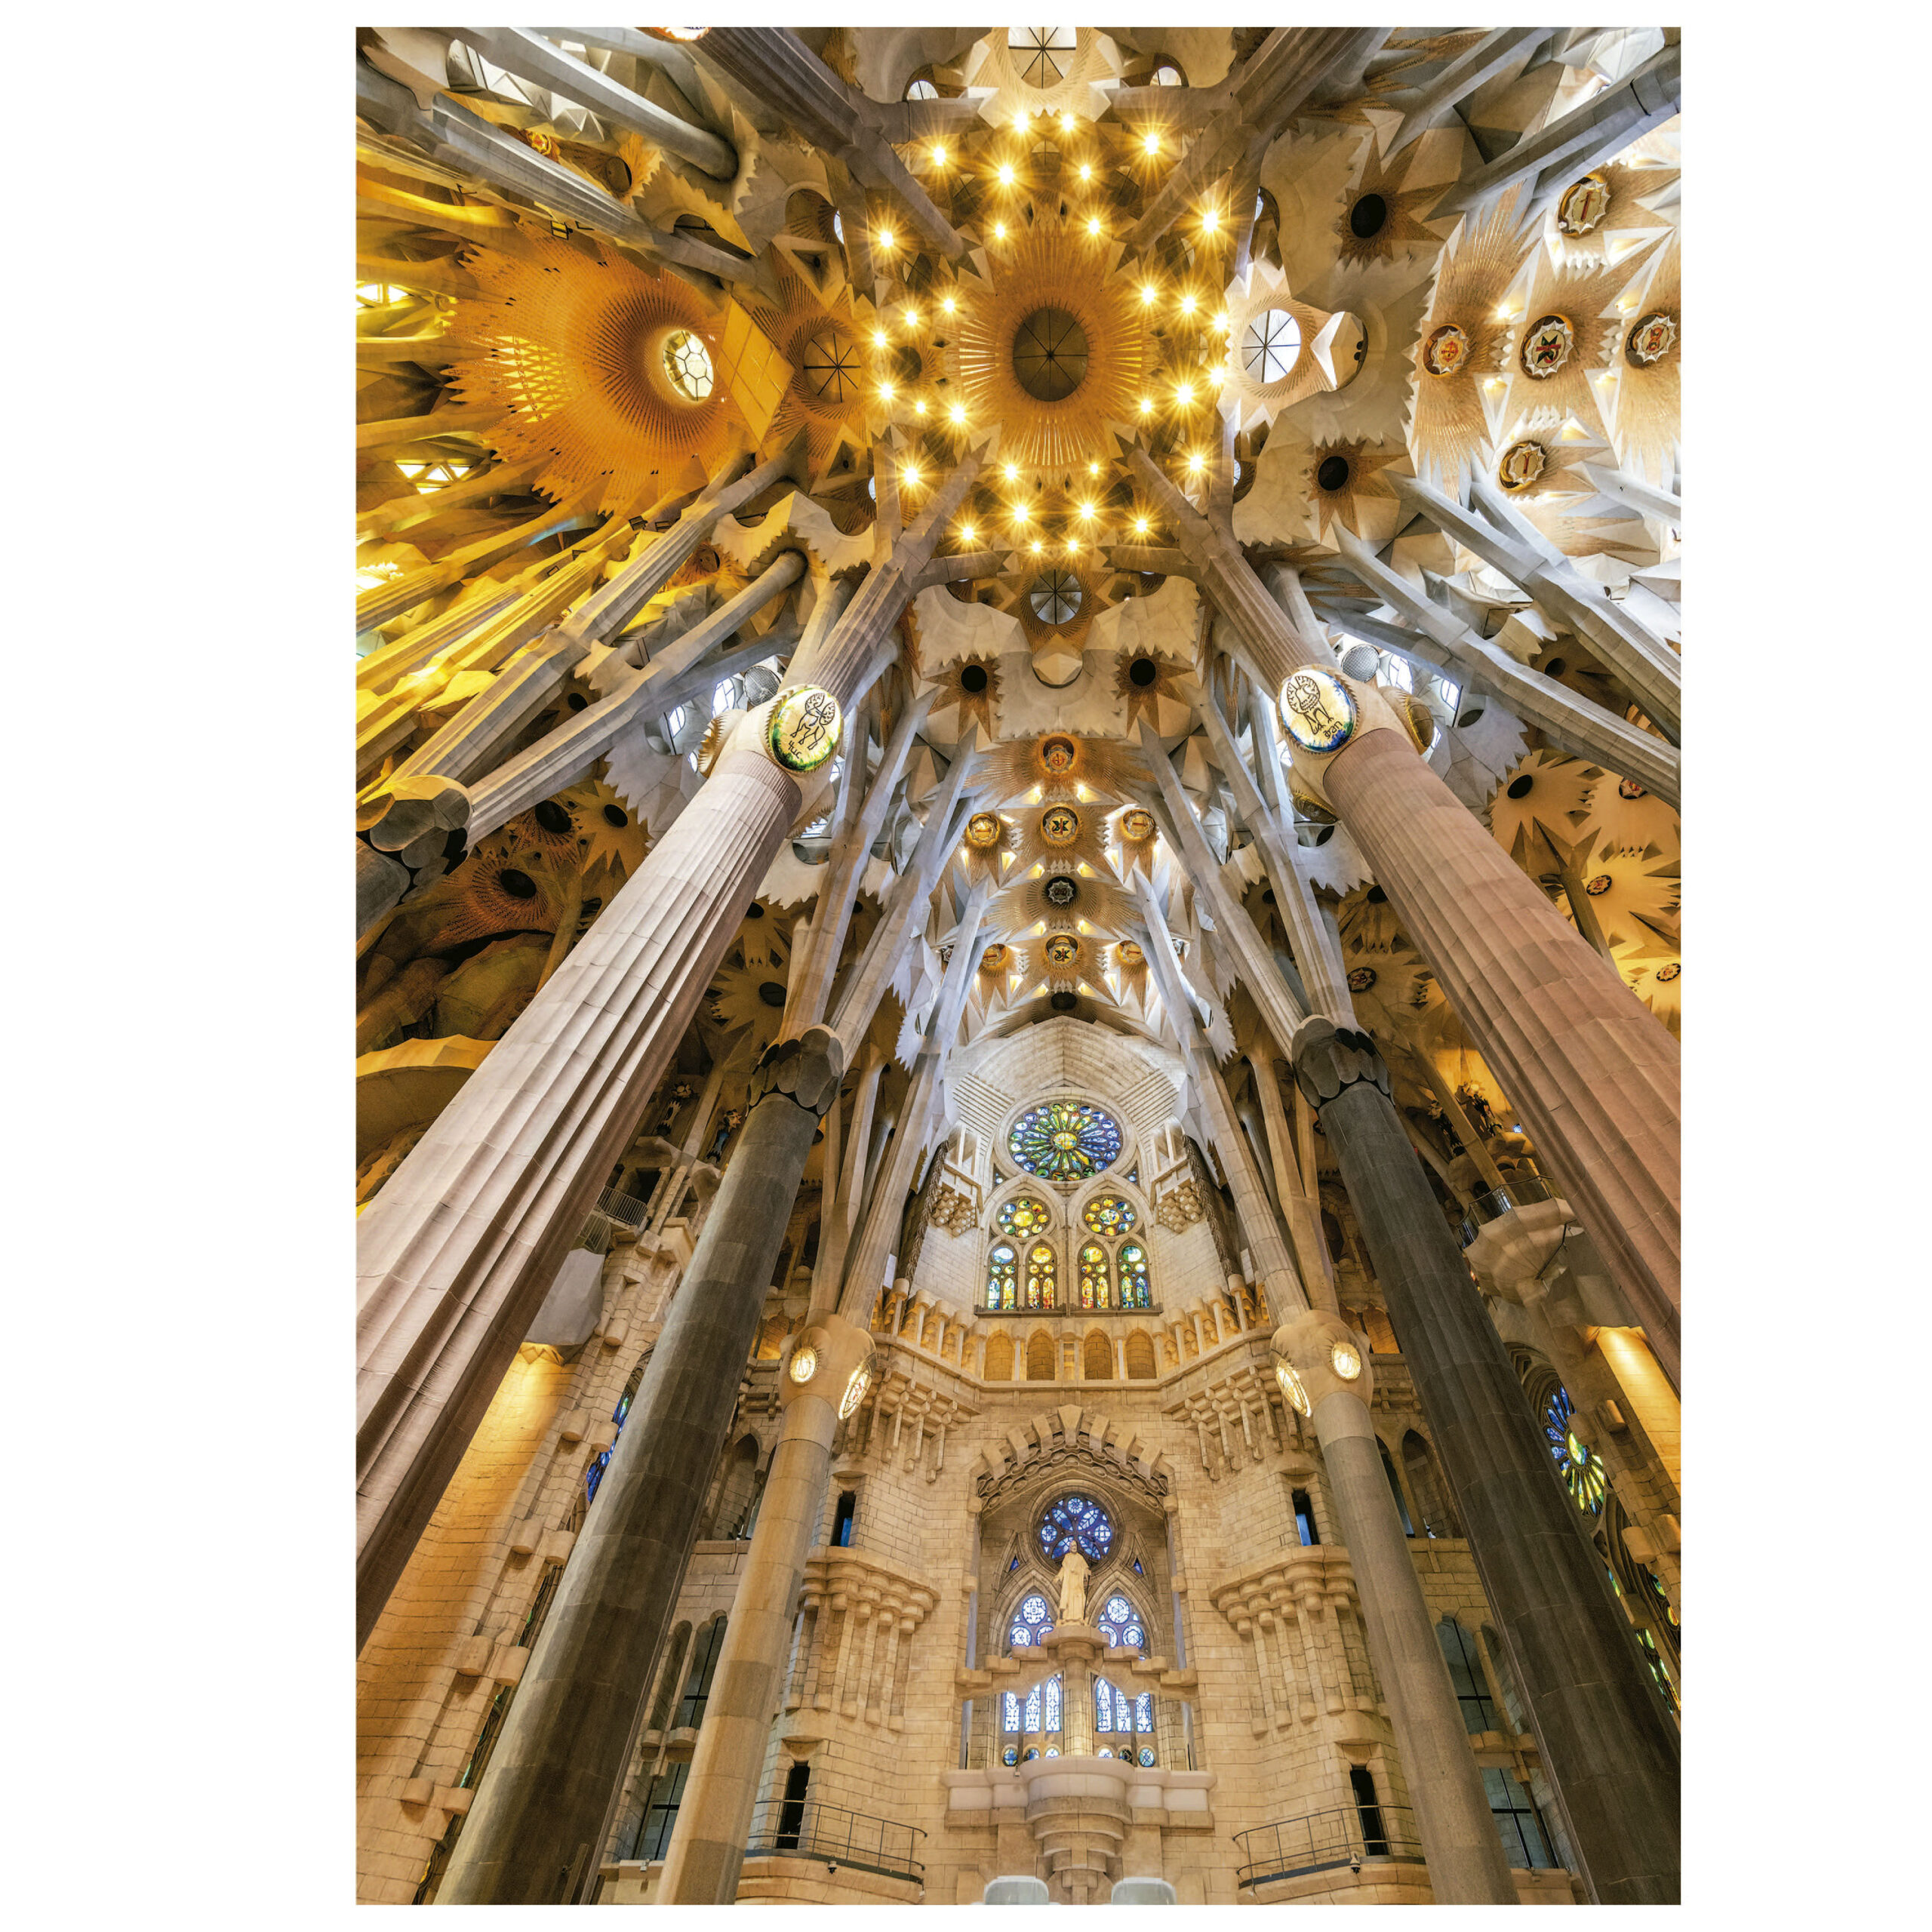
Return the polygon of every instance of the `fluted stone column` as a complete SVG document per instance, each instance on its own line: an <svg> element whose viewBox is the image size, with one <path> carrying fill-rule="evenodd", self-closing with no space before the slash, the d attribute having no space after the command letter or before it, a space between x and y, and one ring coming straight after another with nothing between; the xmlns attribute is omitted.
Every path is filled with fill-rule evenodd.
<svg viewBox="0 0 1932 1932"><path fill-rule="evenodd" d="M600 1853L639 1712L682 1579L806 1156L843 1072L843 1049L826 1029L768 1048L753 1072L749 1113L636 1395L626 1429L580 1537L438 1895L445 1903L555 1904L573 1897Z"/></svg>
<svg viewBox="0 0 1932 1932"><path fill-rule="evenodd" d="M1317 1017L1306 1023L1294 1043L1297 1078L1334 1149L1500 1629L1513 1660L1546 1767L1558 1789L1594 1897L1602 1903L1673 1903L1678 1894L1678 1744L1625 1620L1608 1592L1598 1558L1540 1439L1518 1380L1396 1118L1382 1060L1367 1036Z"/></svg>

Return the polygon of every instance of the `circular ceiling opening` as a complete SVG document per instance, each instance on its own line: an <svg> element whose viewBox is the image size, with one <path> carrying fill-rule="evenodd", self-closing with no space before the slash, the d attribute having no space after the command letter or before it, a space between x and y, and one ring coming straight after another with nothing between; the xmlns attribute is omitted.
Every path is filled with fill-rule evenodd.
<svg viewBox="0 0 1932 1932"><path fill-rule="evenodd" d="M1316 472L1317 485L1323 491L1331 492L1338 491L1348 483L1351 472L1351 466L1346 458L1339 456L1331 456L1322 461Z"/></svg>
<svg viewBox="0 0 1932 1932"><path fill-rule="evenodd" d="M746 916L749 919L762 919L765 915L764 909L755 901L749 906Z"/></svg>
<svg viewBox="0 0 1932 1932"><path fill-rule="evenodd" d="M989 681L988 675L984 667L977 664L967 664L960 673L960 685L966 692L976 695L983 692L987 688Z"/></svg>
<svg viewBox="0 0 1932 1932"><path fill-rule="evenodd" d="M758 996L763 1003L773 1008L782 1008L786 1002L786 989L783 985L768 980L761 983L758 988Z"/></svg>
<svg viewBox="0 0 1932 1932"><path fill-rule="evenodd" d="M614 827L620 829L627 826L629 822L626 814L620 808L607 803L602 808L602 815L606 823Z"/></svg>
<svg viewBox="0 0 1932 1932"><path fill-rule="evenodd" d="M534 881L524 871L512 868L503 870L498 875L498 882L502 890L509 897L521 900L529 900L537 897L537 888Z"/></svg>
<svg viewBox="0 0 1932 1932"><path fill-rule="evenodd" d="M1054 306L1035 310L1020 326L1013 346L1013 367L1017 380L1028 394L1042 401L1059 401L1072 395L1085 377L1089 344L1084 331L1071 313Z"/></svg>
<svg viewBox="0 0 1932 1932"><path fill-rule="evenodd" d="M1349 219L1351 233L1358 239L1369 239L1378 234L1386 223L1389 214L1386 200L1379 194L1371 193L1361 197L1352 208Z"/></svg>
<svg viewBox="0 0 1932 1932"><path fill-rule="evenodd" d="M1365 896L1367 903L1379 905L1386 903L1387 896L1385 891L1378 884L1371 886Z"/></svg>
<svg viewBox="0 0 1932 1932"><path fill-rule="evenodd" d="M1044 573L1035 580L1029 592L1029 603L1037 618L1051 626L1061 626L1072 620L1081 608L1082 592L1078 579L1069 571L1055 570Z"/></svg>
<svg viewBox="0 0 1932 1932"><path fill-rule="evenodd" d="M1078 1004L1076 996L1070 992L1061 991L1053 993L1050 998L1050 1004L1053 1011L1058 1013L1068 1013L1075 1010Z"/></svg>
<svg viewBox="0 0 1932 1932"><path fill-rule="evenodd" d="M1533 779L1529 775L1523 775L1515 780L1508 786L1506 795L1512 800L1518 800L1527 795L1532 788Z"/></svg>
<svg viewBox="0 0 1932 1932"><path fill-rule="evenodd" d="M1284 309L1271 308L1254 318L1247 325L1242 342L1242 364L1254 381L1265 385L1285 379L1300 358L1302 332L1294 317Z"/></svg>
<svg viewBox="0 0 1932 1932"><path fill-rule="evenodd" d="M859 352L852 340L834 328L820 334L808 344L802 360L802 374L808 389L817 398L834 405L842 405L857 395L861 371Z"/></svg>
<svg viewBox="0 0 1932 1932"><path fill-rule="evenodd" d="M566 834L571 829L572 822L568 812L552 801L546 800L540 802L535 807L534 814L537 823L542 829L553 835Z"/></svg>
<svg viewBox="0 0 1932 1932"><path fill-rule="evenodd" d="M1134 660L1128 669L1129 681L1137 687L1144 688L1153 684L1158 674L1157 667L1151 659L1143 657Z"/></svg>
<svg viewBox="0 0 1932 1932"><path fill-rule="evenodd" d="M709 398L714 386L714 373L710 356L703 341L689 331L679 331L666 340L662 358L666 375L677 392L688 401L698 403Z"/></svg>

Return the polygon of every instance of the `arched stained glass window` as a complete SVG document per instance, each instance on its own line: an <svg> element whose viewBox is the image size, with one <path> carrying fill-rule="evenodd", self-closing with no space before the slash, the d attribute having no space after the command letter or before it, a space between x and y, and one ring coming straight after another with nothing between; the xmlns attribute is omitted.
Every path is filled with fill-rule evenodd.
<svg viewBox="0 0 1932 1932"><path fill-rule="evenodd" d="M1044 1596L1035 1592L1024 1598L1014 1614L1009 1626L1009 1646L1013 1648L1038 1644L1054 1627L1050 1607Z"/></svg>
<svg viewBox="0 0 1932 1932"><path fill-rule="evenodd" d="M1057 1258L1052 1247L1044 1242L1036 1244L1029 1253L1026 1262L1026 1306L1030 1309L1052 1309L1057 1306Z"/></svg>
<svg viewBox="0 0 1932 1932"><path fill-rule="evenodd" d="M1062 1679L1057 1675L1047 1681L1044 1687L1044 1730L1049 1734L1057 1733L1062 1729Z"/></svg>
<svg viewBox="0 0 1932 1932"><path fill-rule="evenodd" d="M1081 1212L1083 1222L1090 1232L1110 1238L1127 1233L1136 1225L1138 1217L1132 1204L1116 1195L1102 1195L1088 1201Z"/></svg>
<svg viewBox="0 0 1932 1932"><path fill-rule="evenodd" d="M1151 1692L1143 1692L1136 1698L1134 1709L1135 1730L1140 1733L1151 1734L1154 1728L1153 1700ZM1140 1761L1144 1764L1150 1763L1152 1758L1144 1752Z"/></svg>
<svg viewBox="0 0 1932 1932"><path fill-rule="evenodd" d="M1045 1229L1050 1220L1045 1205L1034 1198L1023 1196L1007 1201L998 1209L995 1223L1001 1233L1023 1238Z"/></svg>
<svg viewBox="0 0 1932 1932"><path fill-rule="evenodd" d="M989 1309L1010 1309L1017 1306L1017 1256L1015 1250L1006 1243L996 1244L989 1254L986 1306Z"/></svg>
<svg viewBox="0 0 1932 1932"><path fill-rule="evenodd" d="M1089 1242L1081 1247L1078 1258L1081 1306L1084 1309L1106 1309L1111 1306L1110 1283L1105 1251L1096 1243Z"/></svg>
<svg viewBox="0 0 1932 1932"><path fill-rule="evenodd" d="M1102 1679L1095 1679L1095 1729L1100 1733L1131 1732L1133 1727L1132 1712L1126 1694Z"/></svg>
<svg viewBox="0 0 1932 1932"><path fill-rule="evenodd" d="M1003 1730L1008 1733L1017 1733L1020 1728L1020 1703L1017 1693L1008 1692L1003 1696Z"/></svg>
<svg viewBox="0 0 1932 1932"><path fill-rule="evenodd" d="M1144 1632L1138 1613L1124 1597L1117 1594L1109 1598L1103 1609L1098 1626L1109 1645L1140 1647L1144 1644Z"/></svg>
<svg viewBox="0 0 1932 1932"><path fill-rule="evenodd" d="M1151 1306L1151 1287L1146 1251L1137 1242L1128 1242L1120 1249L1118 1257L1121 1306L1143 1308Z"/></svg>
<svg viewBox="0 0 1932 1932"><path fill-rule="evenodd" d="M1118 1124L1100 1108L1086 1103L1055 1101L1032 1108L1017 1119L1008 1134L1008 1149L1015 1162L1026 1171L1048 1180L1078 1180L1098 1174L1118 1157L1123 1144Z"/></svg>
<svg viewBox="0 0 1932 1932"><path fill-rule="evenodd" d="M1606 1490L1606 1477L1601 1459L1577 1435L1574 1426L1574 1406L1564 1389L1558 1384L1546 1404L1543 1415L1543 1432L1552 1454L1569 1494L1580 1509L1593 1516L1601 1512Z"/></svg>
<svg viewBox="0 0 1932 1932"><path fill-rule="evenodd" d="M1114 1538L1114 1526L1099 1503L1077 1493L1063 1497L1048 1507L1038 1532L1041 1549L1050 1562L1057 1563L1069 1551L1077 1547L1089 1562L1098 1562L1109 1553Z"/></svg>
<svg viewBox="0 0 1932 1932"><path fill-rule="evenodd" d="M1041 1686L1035 1685L1026 1694L1024 1710L1024 1730L1029 1734L1038 1734L1041 1729Z"/></svg>

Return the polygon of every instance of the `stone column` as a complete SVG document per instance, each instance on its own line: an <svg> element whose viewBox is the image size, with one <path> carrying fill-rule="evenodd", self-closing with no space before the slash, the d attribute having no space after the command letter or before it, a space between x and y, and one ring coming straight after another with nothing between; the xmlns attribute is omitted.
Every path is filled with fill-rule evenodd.
<svg viewBox="0 0 1932 1932"><path fill-rule="evenodd" d="M820 1314L794 1346L812 1346L822 1364L807 1386L823 1394L806 1399L780 1379L786 1405L761 1508L717 1665L706 1725L701 1729L657 1897L661 1904L731 1903L756 1799L768 1724L776 1712L792 1617L826 1492L836 1419L863 1398L863 1383L853 1393L853 1376L871 1361L871 1341L863 1326L877 1290L876 1275L923 1141L937 1085L976 964L975 941L990 888L982 884L968 903L917 1067L900 1137L883 1168L848 1272L839 1314ZM710 1714L722 1709L733 1721L714 1729ZM782 1471L786 1506L773 1507ZM870 1011L857 1017L862 1033Z"/></svg>
<svg viewBox="0 0 1932 1932"><path fill-rule="evenodd" d="M1373 690L1354 686L1362 718L1334 752L1297 764L1339 814L1491 1066L1521 1112L1532 1140L1632 1299L1660 1361L1676 1379L1680 1263L1678 1044L1421 759ZM1263 682L1272 691L1303 666L1327 666L1326 642L1298 631L1247 563L1229 531L1194 512L1144 451L1134 451L1133 466L1227 619L1246 641Z"/></svg>
<svg viewBox="0 0 1932 1932"><path fill-rule="evenodd" d="M439 1894L449 1904L567 1903L600 1854L640 1711L731 1417L734 1399L811 1139L839 1086L844 1054L834 1035L820 1028L768 1049L753 1072L749 1113L633 1404L630 1418L568 1566ZM775 1502L769 1481L761 1522Z"/></svg>
<svg viewBox="0 0 1932 1932"><path fill-rule="evenodd" d="M1333 1269L1320 1229L1318 1201L1311 1186L1305 1186L1293 1145L1275 1067L1276 1042L1269 1038L1246 1051L1258 1098L1286 1226L1303 1281L1315 1284L1314 1298L1322 1306L1335 1308Z"/></svg>
<svg viewBox="0 0 1932 1932"><path fill-rule="evenodd" d="M1575 1510L1556 1477L1505 1351L1395 1116L1386 1068L1367 1035L1311 1019L1295 1041L1297 1078L1335 1150L1497 1622L1516 1669L1546 1769L1559 1792L1595 1899L1603 1903L1672 1903L1678 1890L1678 1743Z"/></svg>

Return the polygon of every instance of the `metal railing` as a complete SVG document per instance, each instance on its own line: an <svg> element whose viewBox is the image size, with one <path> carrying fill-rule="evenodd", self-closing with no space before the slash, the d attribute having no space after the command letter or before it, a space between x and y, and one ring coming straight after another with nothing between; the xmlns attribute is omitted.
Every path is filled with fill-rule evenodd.
<svg viewBox="0 0 1932 1932"><path fill-rule="evenodd" d="M1232 1834L1243 1857L1236 1876L1238 1887L1249 1887L1276 1879L1380 1860L1399 1859L1421 1862L1423 1854L1408 1807L1379 1804L1373 1807L1351 1805L1318 1812Z"/></svg>
<svg viewBox="0 0 1932 1932"><path fill-rule="evenodd" d="M1484 1192L1474 1197L1471 1212L1460 1218L1460 1243L1464 1248L1472 1244L1481 1227L1521 1206L1554 1198L1549 1186L1538 1177L1523 1170L1509 1176L1504 1189Z"/></svg>
<svg viewBox="0 0 1932 1932"><path fill-rule="evenodd" d="M598 1195L595 1211L634 1229L642 1227L648 1214L648 1202L608 1188Z"/></svg>
<svg viewBox="0 0 1932 1932"><path fill-rule="evenodd" d="M918 1829L806 1798L768 1800L757 1806L746 1849L746 1858L792 1855L820 1860L851 1869L923 1881L924 1865L914 1857L917 1841L927 1835Z"/></svg>

